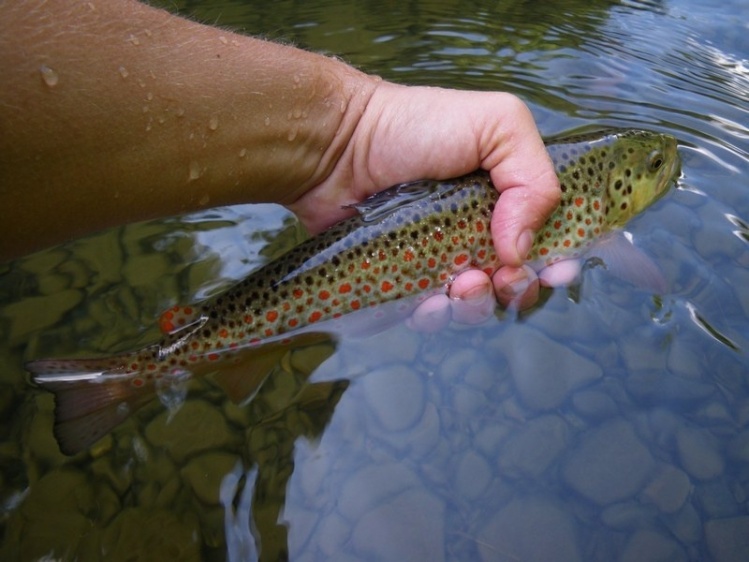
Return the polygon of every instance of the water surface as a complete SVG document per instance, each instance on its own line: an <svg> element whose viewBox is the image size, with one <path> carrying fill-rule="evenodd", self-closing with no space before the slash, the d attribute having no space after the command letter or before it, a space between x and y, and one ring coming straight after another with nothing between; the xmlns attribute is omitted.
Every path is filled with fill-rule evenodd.
<svg viewBox="0 0 749 562"><path fill-rule="evenodd" d="M478 327L455 326L427 337L398 326L371 338L297 350L284 358L254 403L236 406L208 379L192 382L182 407L171 412L157 401L82 456L60 456L51 434L52 397L27 385L21 361L37 356L102 353L131 348L155 338L154 320L165 307L211 295L302 239L293 219L277 207L243 206L119 229L24 258L0 268L0 486L3 559L276 560L708 560L749 560L749 148L749 51L743 2L702 3L691 0L632 2L488 2L433 0L418 2L182 2L175 6L194 17L341 56L367 71L403 83L515 92L528 102L545 135L593 125L650 128L679 137L684 170L679 187L628 227L637 245L657 261L668 279L668 292L656 295L614 279L601 267L587 269L580 286L546 293L540 306L520 318L502 314Z"/></svg>

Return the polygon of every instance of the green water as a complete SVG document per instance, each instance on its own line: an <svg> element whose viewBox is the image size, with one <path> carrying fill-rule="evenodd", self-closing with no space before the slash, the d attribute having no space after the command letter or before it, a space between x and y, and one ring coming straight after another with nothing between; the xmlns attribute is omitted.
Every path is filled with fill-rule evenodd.
<svg viewBox="0 0 749 562"><path fill-rule="evenodd" d="M520 319L501 315L481 327L454 326L428 337L398 326L371 338L297 350L285 357L257 399L245 407L231 403L209 378L191 382L180 408L172 412L157 400L86 453L72 459L60 455L51 433L52 399L27 384L21 362L37 356L103 353L136 347L155 338L155 317L166 307L211 295L302 239L291 217L278 208L245 206L116 230L0 266L0 440L1 560L506 560L741 561L749 559L749 167L749 62L745 3L655 2L458 2L190 2L169 4L197 18L344 57L364 70L398 82L515 92L529 103L542 131L549 135L587 125L651 128L679 137L684 170L679 187L629 226L635 242L663 268L670 290L657 296L612 278L602 267L586 270L581 286L548 293L542 305Z"/></svg>

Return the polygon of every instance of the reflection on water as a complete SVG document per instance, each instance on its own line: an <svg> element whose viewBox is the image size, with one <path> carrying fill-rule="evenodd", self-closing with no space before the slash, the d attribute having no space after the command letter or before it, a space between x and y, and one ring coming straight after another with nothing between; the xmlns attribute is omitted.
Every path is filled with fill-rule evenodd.
<svg viewBox="0 0 749 562"><path fill-rule="evenodd" d="M344 56L366 70L402 82L514 91L529 101L542 129L549 134L589 124L650 127L679 137L684 173L680 187L631 224L633 240L663 267L670 290L657 296L615 280L601 267L588 268L581 286L547 293L540 307L519 318L501 316L481 327L456 327L425 337L399 326L371 338L289 351L255 400L242 406L230 402L210 379L189 382L187 401L171 411L156 401L86 454L71 459L61 456L51 435L51 396L28 388L20 364L29 357L124 350L153 339L152 325L160 309L212 294L301 239L288 215L262 207L220 209L178 220L132 226L35 255L0 268L0 488L3 559L280 560L287 556L294 560L747 560L749 528L749 190L749 54L740 0L709 7L689 0L636 2L497 2L301 3L185 3L184 9L201 17Z"/></svg>

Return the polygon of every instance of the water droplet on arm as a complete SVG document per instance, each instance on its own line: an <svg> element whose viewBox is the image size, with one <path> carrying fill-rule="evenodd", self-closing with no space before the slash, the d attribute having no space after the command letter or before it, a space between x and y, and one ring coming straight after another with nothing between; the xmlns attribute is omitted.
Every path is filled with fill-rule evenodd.
<svg viewBox="0 0 749 562"><path fill-rule="evenodd" d="M41 76L43 81L48 87L52 87L56 86L59 82L59 76L57 72L51 68L45 65L41 65L40 70Z"/></svg>
<svg viewBox="0 0 749 562"><path fill-rule="evenodd" d="M130 34L127 38L126 40L133 45L137 45L136 46L140 44L140 40L134 34Z"/></svg>
<svg viewBox="0 0 749 562"><path fill-rule="evenodd" d="M218 129L219 124L219 120L218 116L215 115L210 118L208 126L210 130L214 131Z"/></svg>
<svg viewBox="0 0 749 562"><path fill-rule="evenodd" d="M195 161L190 162L188 172L188 181L194 181L200 178L202 174L202 170L200 164Z"/></svg>
<svg viewBox="0 0 749 562"><path fill-rule="evenodd" d="M118 69L119 74L120 74L123 79L127 78L129 76L129 72L124 66L120 66Z"/></svg>

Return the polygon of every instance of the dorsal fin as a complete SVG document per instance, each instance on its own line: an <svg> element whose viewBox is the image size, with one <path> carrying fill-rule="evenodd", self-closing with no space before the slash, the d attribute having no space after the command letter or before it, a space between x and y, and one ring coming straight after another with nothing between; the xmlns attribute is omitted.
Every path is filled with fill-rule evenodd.
<svg viewBox="0 0 749 562"><path fill-rule="evenodd" d="M369 222L380 220L403 206L428 197L436 191L439 186L438 182L431 180L424 180L397 185L379 192L358 203L346 206L346 208L355 208L364 222Z"/></svg>

